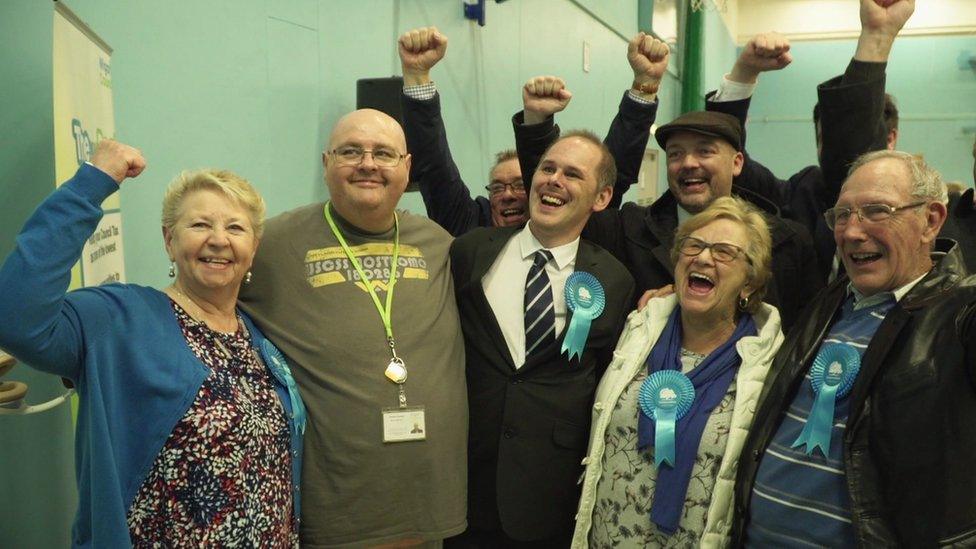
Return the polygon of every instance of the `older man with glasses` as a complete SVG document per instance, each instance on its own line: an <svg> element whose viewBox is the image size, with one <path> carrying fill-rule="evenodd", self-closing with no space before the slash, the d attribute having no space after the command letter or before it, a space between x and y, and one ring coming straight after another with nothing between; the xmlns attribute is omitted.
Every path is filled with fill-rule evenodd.
<svg viewBox="0 0 976 549"><path fill-rule="evenodd" d="M366 546L434 546L465 528L467 412L463 345L448 258L451 235L426 218L394 210L407 185L411 160L400 124L379 111L364 109L348 114L335 124L323 162L331 201L302 207L270 219L252 269L253 281L241 291L242 306L288 358L308 409L302 492L301 543L303 547Z"/></svg>
<svg viewBox="0 0 976 549"><path fill-rule="evenodd" d="M847 274L824 289L780 348L763 392L738 472L734 532L740 546L916 547L968 545L976 541L976 476L972 469L976 454L976 278L967 273L955 242L936 238L947 216L947 191L939 174L908 153L887 150L865 154L853 164L835 206L825 214Z"/></svg>

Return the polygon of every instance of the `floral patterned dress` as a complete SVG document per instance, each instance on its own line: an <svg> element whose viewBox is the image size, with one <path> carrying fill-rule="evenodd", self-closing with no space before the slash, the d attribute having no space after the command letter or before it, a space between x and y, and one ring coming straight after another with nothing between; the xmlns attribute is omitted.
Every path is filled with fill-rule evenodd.
<svg viewBox="0 0 976 549"><path fill-rule="evenodd" d="M648 374L645 367L623 391L614 408L605 436L605 450L602 460L603 473L597 485L589 541L590 548L627 547L684 548L697 547L704 532L711 495L719 470L730 430L735 392L735 379L720 404L712 411L703 432L684 503L684 509L676 532L669 536L660 532L650 519L650 513L654 498L657 470L654 464L654 447L641 451L637 450L638 398L641 385ZM687 373L704 360L705 356L681 349L682 372Z"/></svg>
<svg viewBox="0 0 976 549"><path fill-rule="evenodd" d="M298 529L292 513L291 466L289 426L269 374L252 349L249 335L242 321L236 333L220 333L193 319L176 302L171 303L187 342L194 353L212 371L201 387L194 402L174 428L135 497L128 514L130 536L135 547L298 547Z"/></svg>

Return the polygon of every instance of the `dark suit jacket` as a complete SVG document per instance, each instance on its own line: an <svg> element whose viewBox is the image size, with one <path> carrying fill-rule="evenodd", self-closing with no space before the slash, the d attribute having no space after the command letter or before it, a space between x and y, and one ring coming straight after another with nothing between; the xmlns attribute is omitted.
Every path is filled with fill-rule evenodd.
<svg viewBox="0 0 976 549"><path fill-rule="evenodd" d="M469 525L474 529L501 529L510 537L524 541L539 540L572 532L579 495L578 481L588 439L593 395L600 377L608 365L633 298L634 283L626 268L606 251L581 239L574 269L593 274L603 285L607 299L605 310L592 323L582 357L570 360L560 350L565 329L555 343L535 354L517 371L499 326L483 290L482 279L498 257L501 250L519 229L511 228L478 228L455 240L451 248L452 268L466 349L466 361L470 414L469 441ZM573 313L567 312L567 327ZM512 285L522 285L525 281L513 281Z"/></svg>

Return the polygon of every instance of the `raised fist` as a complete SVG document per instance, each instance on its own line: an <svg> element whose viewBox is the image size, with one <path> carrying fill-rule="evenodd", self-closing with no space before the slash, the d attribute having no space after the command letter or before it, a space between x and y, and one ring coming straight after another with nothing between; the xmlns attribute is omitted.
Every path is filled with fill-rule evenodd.
<svg viewBox="0 0 976 549"><path fill-rule="evenodd" d="M398 44L398 49L404 76L411 75L426 74L445 56L447 45L447 37L440 33L436 27L425 27L408 31L399 37Z"/></svg>
<svg viewBox="0 0 976 549"><path fill-rule="evenodd" d="M893 37L898 34L912 14L915 8L915 0L861 0L860 7L860 16L862 32L879 33Z"/></svg>
<svg viewBox="0 0 976 549"><path fill-rule="evenodd" d="M140 151L135 148L110 139L103 139L98 144L95 152L90 161L92 165L110 176L119 184L127 178L138 176L146 168L146 162Z"/></svg>
<svg viewBox="0 0 976 549"><path fill-rule="evenodd" d="M537 76L527 81L522 90L525 124L539 123L549 116L565 109L573 95L566 89L564 80L554 76Z"/></svg>
<svg viewBox="0 0 976 549"><path fill-rule="evenodd" d="M643 32L639 32L629 43L627 57L634 74L634 89L646 95L655 95L668 66L669 48L666 43Z"/></svg>
<svg viewBox="0 0 976 549"><path fill-rule="evenodd" d="M789 40L784 36L775 32L757 34L746 43L730 75L730 80L750 83L755 81L759 73L769 71L781 70L792 62L792 57Z"/></svg>

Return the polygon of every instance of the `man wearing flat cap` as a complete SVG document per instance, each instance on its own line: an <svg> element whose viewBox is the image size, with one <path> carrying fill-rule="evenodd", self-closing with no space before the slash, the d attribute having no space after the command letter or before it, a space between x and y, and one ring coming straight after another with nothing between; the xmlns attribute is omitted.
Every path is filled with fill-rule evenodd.
<svg viewBox="0 0 976 549"><path fill-rule="evenodd" d="M660 288L674 282L670 253L674 232L679 223L703 210L717 198L734 194L748 200L767 212L773 244L773 276L765 301L779 308L785 332L794 323L802 309L824 285L819 276L811 238L806 229L794 222L780 218L775 204L757 194L733 184L733 179L741 173L766 169L743 153L744 131L737 117L722 112L694 111L681 116L657 129L655 137L665 153L669 190L648 207L626 202L619 210L608 209L592 215L583 232L583 237L609 251L628 268L635 280L638 291ZM534 169L533 154L516 132L516 142L524 169Z"/></svg>

